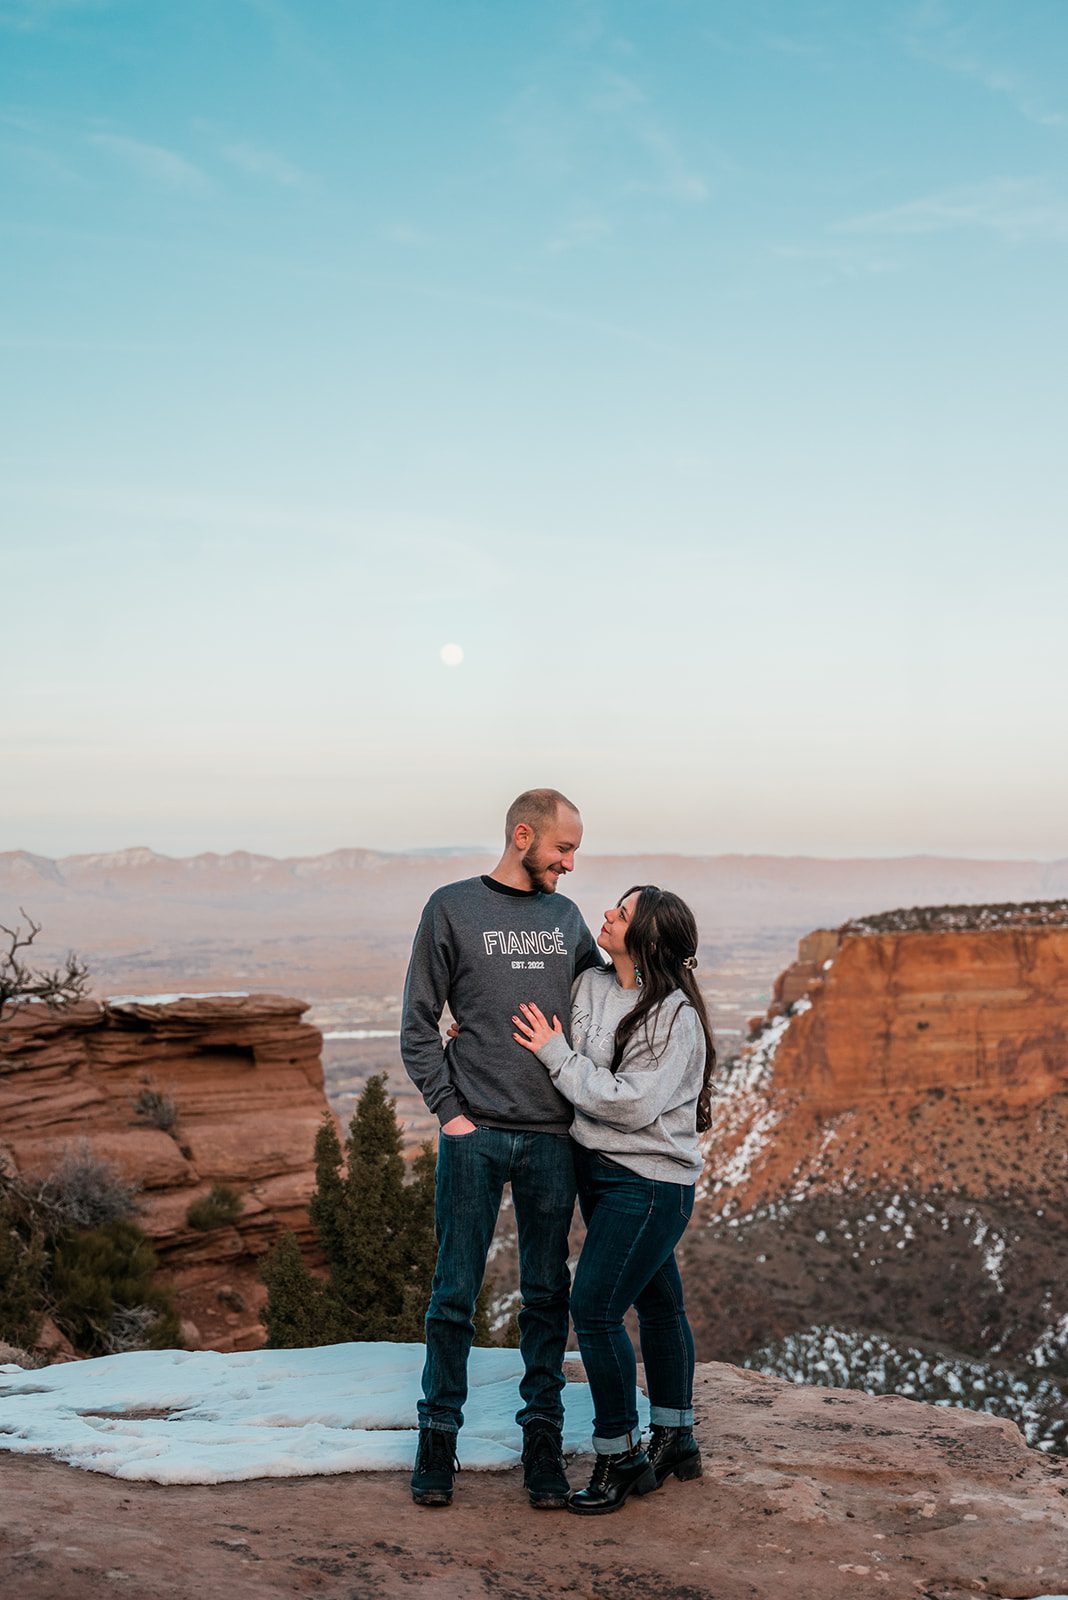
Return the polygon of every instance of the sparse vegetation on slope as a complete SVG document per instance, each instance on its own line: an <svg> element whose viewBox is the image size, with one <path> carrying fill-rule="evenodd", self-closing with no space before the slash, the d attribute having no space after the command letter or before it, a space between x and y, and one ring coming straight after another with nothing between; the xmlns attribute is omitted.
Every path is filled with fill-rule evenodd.
<svg viewBox="0 0 1068 1600"><path fill-rule="evenodd" d="M1068 900L1058 900L976 905L913 906L860 917L847 921L839 931L841 936L915 932L978 931L1017 927L1068 926Z"/></svg>

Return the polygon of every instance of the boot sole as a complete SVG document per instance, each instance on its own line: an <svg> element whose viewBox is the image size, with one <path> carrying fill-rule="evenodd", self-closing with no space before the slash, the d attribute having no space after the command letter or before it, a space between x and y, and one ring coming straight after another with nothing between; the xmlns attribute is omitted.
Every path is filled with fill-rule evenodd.
<svg viewBox="0 0 1068 1600"><path fill-rule="evenodd" d="M543 1510L566 1509L568 1505L568 1497L559 1495L536 1497L528 1496L531 1505L534 1509Z"/></svg>
<svg viewBox="0 0 1068 1600"><path fill-rule="evenodd" d="M412 1499L415 1504L430 1507L446 1507L452 1504L452 1492L438 1491L423 1491L419 1492L412 1490Z"/></svg>
<svg viewBox="0 0 1068 1600"><path fill-rule="evenodd" d="M644 1475L626 1488L615 1502L598 1505L577 1504L570 1499L566 1508L574 1514L587 1516L608 1514L620 1510L632 1493L642 1496L656 1491L661 1486L651 1466Z"/></svg>

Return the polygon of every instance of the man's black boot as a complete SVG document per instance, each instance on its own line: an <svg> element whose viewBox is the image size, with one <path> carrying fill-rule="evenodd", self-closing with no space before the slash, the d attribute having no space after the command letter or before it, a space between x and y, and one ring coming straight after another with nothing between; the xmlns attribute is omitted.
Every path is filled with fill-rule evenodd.
<svg viewBox="0 0 1068 1600"><path fill-rule="evenodd" d="M411 1480L412 1499L418 1504L428 1506L449 1506L452 1500L454 1471L459 1465L455 1452L456 1436L454 1432L433 1428L420 1428L416 1461Z"/></svg>
<svg viewBox="0 0 1068 1600"><path fill-rule="evenodd" d="M643 1495L656 1490L659 1486L656 1475L644 1450L639 1446L632 1451L609 1455L597 1455L593 1472L588 1487L572 1494L568 1502L568 1509L580 1515L593 1515L609 1513L621 1508L631 1493Z"/></svg>
<svg viewBox="0 0 1068 1600"><path fill-rule="evenodd" d="M524 1483L532 1506L539 1509L562 1509L567 1507L570 1488L566 1475L562 1447L562 1433L559 1427L545 1420L536 1419L524 1426L522 1459L524 1471Z"/></svg>
<svg viewBox="0 0 1068 1600"><path fill-rule="evenodd" d="M683 1481L701 1478L703 1469L699 1446L690 1428L653 1425L646 1451L660 1486L670 1474Z"/></svg>

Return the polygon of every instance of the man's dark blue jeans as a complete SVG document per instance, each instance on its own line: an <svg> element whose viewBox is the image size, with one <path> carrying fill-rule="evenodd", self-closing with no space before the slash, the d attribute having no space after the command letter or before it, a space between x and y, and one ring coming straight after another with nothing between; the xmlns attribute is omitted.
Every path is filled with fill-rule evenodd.
<svg viewBox="0 0 1068 1600"><path fill-rule="evenodd" d="M594 1402L594 1450L603 1456L625 1451L637 1440L638 1426L635 1355L622 1318L631 1304L637 1309L641 1347L653 1424L678 1427L693 1426L694 1343L684 1308L682 1284L673 1252L689 1221L694 1201L694 1186L645 1179L604 1155L575 1145L580 1207L587 1229L571 1299L571 1312Z"/></svg>
<svg viewBox="0 0 1068 1600"><path fill-rule="evenodd" d="M568 1241L576 1191L572 1140L568 1136L477 1127L474 1133L439 1136L436 1183L437 1263L426 1320L426 1359L422 1379L423 1397L418 1406L419 1425L454 1432L461 1428L467 1391L467 1363L472 1342L474 1306L483 1278L505 1183L510 1181L518 1238L521 1307L518 1318L521 1352L525 1370L519 1389L524 1403L516 1417L521 1426L537 1418L562 1424L563 1357L567 1341L569 1292Z"/></svg>

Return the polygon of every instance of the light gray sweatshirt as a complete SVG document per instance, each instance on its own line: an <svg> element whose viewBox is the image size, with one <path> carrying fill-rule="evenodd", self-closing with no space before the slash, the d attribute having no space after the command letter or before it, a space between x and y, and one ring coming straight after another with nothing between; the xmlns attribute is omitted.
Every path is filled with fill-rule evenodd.
<svg viewBox="0 0 1068 1600"><path fill-rule="evenodd" d="M558 1091L576 1107L571 1136L583 1146L597 1151L646 1178L678 1184L696 1183L704 1163L697 1141L696 1108L703 1081L706 1042L697 1015L678 989L632 1035L616 1073L610 1071L616 1025L637 1003L638 991L621 988L611 968L582 972L572 989L571 1045L564 1035L555 1035L537 1053Z"/></svg>

